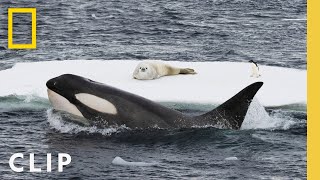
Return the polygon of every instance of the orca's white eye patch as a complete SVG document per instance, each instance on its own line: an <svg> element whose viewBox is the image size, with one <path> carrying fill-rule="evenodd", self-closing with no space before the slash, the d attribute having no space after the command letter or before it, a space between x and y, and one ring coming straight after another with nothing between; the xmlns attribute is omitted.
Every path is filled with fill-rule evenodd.
<svg viewBox="0 0 320 180"><path fill-rule="evenodd" d="M90 94L84 93L80 93L75 95L76 99L78 100L85 105L97 111L104 113L113 114L117 114L117 110L115 106L110 102L104 99Z"/></svg>

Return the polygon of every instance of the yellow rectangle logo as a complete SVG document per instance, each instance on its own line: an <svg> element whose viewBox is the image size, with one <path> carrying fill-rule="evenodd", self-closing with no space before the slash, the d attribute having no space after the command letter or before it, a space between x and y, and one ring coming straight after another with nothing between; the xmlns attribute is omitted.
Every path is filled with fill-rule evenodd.
<svg viewBox="0 0 320 180"><path fill-rule="evenodd" d="M8 49L36 49L36 8L8 8ZM32 43L30 44L13 44L13 14L16 13L31 13L32 19Z"/></svg>

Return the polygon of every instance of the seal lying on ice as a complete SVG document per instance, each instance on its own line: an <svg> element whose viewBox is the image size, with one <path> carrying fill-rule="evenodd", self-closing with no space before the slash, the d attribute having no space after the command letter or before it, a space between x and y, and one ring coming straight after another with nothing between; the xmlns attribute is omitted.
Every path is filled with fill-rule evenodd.
<svg viewBox="0 0 320 180"><path fill-rule="evenodd" d="M150 80L159 78L163 76L175 75L182 74L195 74L197 73L193 70L195 69L187 68L182 68L174 67L165 63L161 61L143 61L138 64L133 73L133 78L141 80Z"/></svg>

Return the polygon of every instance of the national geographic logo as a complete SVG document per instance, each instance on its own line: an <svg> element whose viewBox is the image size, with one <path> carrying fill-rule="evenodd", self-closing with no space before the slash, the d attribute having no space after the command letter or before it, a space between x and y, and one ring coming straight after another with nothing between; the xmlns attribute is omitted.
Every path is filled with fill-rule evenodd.
<svg viewBox="0 0 320 180"><path fill-rule="evenodd" d="M8 8L8 49L36 49L36 26L37 22L36 17L36 8ZM14 14L17 14L22 15L31 14L31 43L14 43L14 35L13 31L15 27L14 26Z"/></svg>

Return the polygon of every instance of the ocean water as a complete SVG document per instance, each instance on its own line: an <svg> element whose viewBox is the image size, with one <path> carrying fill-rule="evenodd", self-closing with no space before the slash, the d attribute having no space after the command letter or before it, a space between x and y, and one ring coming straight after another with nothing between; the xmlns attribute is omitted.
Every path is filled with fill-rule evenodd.
<svg viewBox="0 0 320 180"><path fill-rule="evenodd" d="M201 1L117 1L97 0L93 1L65 0L44 1L38 0L19 0L0 2L0 179L243 179L306 179L306 129L307 120L305 98L306 42L306 0L223 0ZM276 83L278 86L263 89L251 106L241 130L228 130L209 127L169 130L162 129L142 130L132 130L125 127L98 129L94 127L86 128L66 121L63 114L53 111L45 95L43 82L48 77L66 70L87 75L111 85L127 88L135 87L134 91L139 95L139 86L131 84L123 78L106 76L101 65L106 61L131 63L143 59L158 59L169 61L208 63L208 69L200 72L198 77L203 77L206 72L209 78L207 82L194 79L189 82L198 82L199 101L186 91L180 94L185 96L176 100L165 91L161 97L151 92L152 87L145 93L148 97L170 107L191 115L197 115L211 110L229 96L244 86L240 82L233 88L228 81L233 79L234 70L243 68L239 63L245 63L249 60L256 60L265 72L262 77L267 88L269 83ZM37 50L7 50L7 7L37 7ZM13 16L17 42L30 42L29 16ZM17 164L25 165L25 173L14 173L7 164L11 154L19 152L25 153L26 158L17 160ZM73 162L60 173L57 172L57 153L70 153ZM36 167L42 167L43 173L28 173L28 153L36 153ZM213 92L212 99L203 99L209 93L200 91L211 84L213 86L225 85L230 90ZM226 68L226 76L216 76L217 71L209 70L213 62L222 62ZM152 83L179 85L179 77L158 79ZM45 172L46 165L46 153L53 153L53 169L51 173ZM282 94L276 94L272 90L277 88ZM112 66L116 73L120 67ZM281 77L286 77L287 81L281 81ZM183 102L179 100L184 98L189 102ZM184 83L188 77L182 77ZM72 60L83 60L78 63ZM235 81L242 80L238 76ZM121 157L124 162L115 157Z"/></svg>

